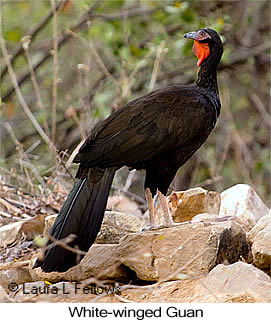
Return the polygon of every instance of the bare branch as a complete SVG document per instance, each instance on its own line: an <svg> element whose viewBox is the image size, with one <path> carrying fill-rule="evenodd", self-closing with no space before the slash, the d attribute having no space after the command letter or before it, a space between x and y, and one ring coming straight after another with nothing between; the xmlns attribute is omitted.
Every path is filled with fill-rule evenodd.
<svg viewBox="0 0 271 323"><path fill-rule="evenodd" d="M57 27L57 11L56 7L55 2L54 0L51 0L51 5L54 12L53 17L53 49L52 53L53 57L53 82L52 103L52 122L51 120L52 128L52 142L55 143L56 129L56 121L57 101L57 92L58 72L58 49L57 32L58 34Z"/></svg>
<svg viewBox="0 0 271 323"><path fill-rule="evenodd" d="M266 110L264 106L264 105L259 97L259 96L254 93L250 95L250 98L255 105L257 109L262 116L263 121L270 129L271 127L271 117L269 113Z"/></svg>
<svg viewBox="0 0 271 323"><path fill-rule="evenodd" d="M29 36L32 42L34 39L39 33L43 28L45 28L48 23L53 15L54 10L51 10L47 15L47 16L43 18L41 22L30 31L27 36ZM15 49L13 54L10 59L11 66L13 64L15 60L19 55L23 53L23 45L21 42ZM64 7L66 0L62 1L62 0L56 5L56 10L58 11L62 9ZM0 79L2 79L8 70L7 65L5 65L2 70Z"/></svg>
<svg viewBox="0 0 271 323"><path fill-rule="evenodd" d="M156 80L158 75L160 65L162 58L163 53L165 45L165 41L162 41L157 50L156 57L154 64L153 70L149 86L149 91L152 91L155 85Z"/></svg>
<svg viewBox="0 0 271 323"><path fill-rule="evenodd" d="M25 54L29 69L33 86L37 99L37 103L39 106L41 110L45 112L45 108L42 101L41 96L40 90L38 84L33 67L29 52L29 47L27 46L23 46L25 51ZM43 125L47 135L49 136L49 127L48 125L46 116L44 116L44 118Z"/></svg>
<svg viewBox="0 0 271 323"><path fill-rule="evenodd" d="M69 30L77 33L84 30L89 27L87 23L91 18L93 19L97 18L106 21L119 20L123 19L124 16L129 17L133 17L143 15L150 15L156 11L161 10L161 8L157 8L148 10L144 9L129 11L124 11L119 14L115 15L108 16L96 15L92 13L96 8L99 2L95 2L88 10L87 12L82 15L77 24L70 27ZM73 35L65 30L58 39L58 47L59 49L68 41L72 39ZM39 68L51 57L52 46L45 54L33 67L34 71ZM2 99L3 102L7 101L13 94L15 90L14 85L3 94ZM30 72L28 71L21 75L18 79L18 84L19 86L27 80L30 76Z"/></svg>
<svg viewBox="0 0 271 323"><path fill-rule="evenodd" d="M16 76L11 65L9 57L2 34L2 18L0 14L0 45L6 64L7 65L10 76L19 101L21 104L26 114L32 123L34 127L45 142L50 146L51 146L51 142L49 138L43 130L37 121L29 108L26 103L20 89L17 81Z"/></svg>
<svg viewBox="0 0 271 323"><path fill-rule="evenodd" d="M6 270L19 268L27 266L29 266L30 262L30 260L25 260L27 261L14 262L10 262L2 264L0 264L0 270Z"/></svg>
<svg viewBox="0 0 271 323"><path fill-rule="evenodd" d="M50 245L46 246L46 249L50 249L56 246L59 246L69 251L77 254L78 255L82 255L84 256L88 253L86 252L76 248L74 248L68 245L70 243L74 240L76 236L73 234L71 234L65 238L58 240L51 236L50 235L50 240L51 240L54 242Z"/></svg>

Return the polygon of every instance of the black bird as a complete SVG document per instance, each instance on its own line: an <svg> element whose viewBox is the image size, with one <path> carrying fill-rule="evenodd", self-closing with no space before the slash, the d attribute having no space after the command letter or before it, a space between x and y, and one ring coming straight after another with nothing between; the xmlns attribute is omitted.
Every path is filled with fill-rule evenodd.
<svg viewBox="0 0 271 323"><path fill-rule="evenodd" d="M94 241L100 229L110 189L116 170L124 166L134 169L146 169L145 185L146 195L150 212L151 226L155 223L152 197L158 192L158 197L164 208L164 212L167 223L172 224L168 213L165 196L169 187L177 171L199 148L205 141L215 126L221 107L217 83L217 68L223 52L223 46L220 38L216 31L206 28L185 34L184 38L194 39L193 51L199 60L197 64L200 68L196 84L190 86L174 85L153 91L128 103L113 113L102 122L95 126L75 157L74 162L80 164L76 176L78 180L66 200L50 232L54 240L59 240L73 234L77 237L68 245L72 247L77 246L80 250L87 251ZM58 271L65 271L76 264L78 259L76 254L58 245L50 245L47 250L43 259L37 263L45 272Z"/></svg>

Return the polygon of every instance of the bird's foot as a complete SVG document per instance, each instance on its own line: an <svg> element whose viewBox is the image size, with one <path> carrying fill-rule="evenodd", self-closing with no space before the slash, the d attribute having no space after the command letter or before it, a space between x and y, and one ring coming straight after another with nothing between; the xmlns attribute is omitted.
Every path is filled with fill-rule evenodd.
<svg viewBox="0 0 271 323"><path fill-rule="evenodd" d="M167 224L149 225L141 229L140 232L144 232L148 231L159 230L161 229L173 227L174 226L179 224L177 223L171 223Z"/></svg>
<svg viewBox="0 0 271 323"><path fill-rule="evenodd" d="M152 225L148 225L140 229L140 232L143 232L155 230L157 227L158 226Z"/></svg>

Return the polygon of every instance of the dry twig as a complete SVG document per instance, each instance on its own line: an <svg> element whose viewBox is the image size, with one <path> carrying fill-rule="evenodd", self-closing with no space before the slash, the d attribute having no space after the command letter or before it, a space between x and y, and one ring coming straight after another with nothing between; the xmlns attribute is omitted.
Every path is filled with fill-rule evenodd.
<svg viewBox="0 0 271 323"><path fill-rule="evenodd" d="M52 144L49 138L39 124L29 108L26 103L20 89L17 81L16 76L13 70L5 44L4 40L2 36L3 35L2 26L2 18L0 14L0 45L8 70L15 90L18 98L26 114L39 134L46 143L48 146L52 146Z"/></svg>
<svg viewBox="0 0 271 323"><path fill-rule="evenodd" d="M94 12L98 5L99 5L100 1L95 1L92 6L90 6L88 10L80 18L78 23L72 26L68 29L76 33L84 30L88 28L88 22L91 18L94 19L99 19L104 21L108 21L121 20L124 16L129 17L134 17L142 15L150 15L162 8L157 8L146 10L141 8L136 10L128 11L124 11L120 13L111 16L95 15ZM68 31L63 31L58 39L58 50L67 42L72 39L72 35ZM49 48L45 54L33 67L34 71L42 66L51 56L51 52L52 48ZM2 96L2 101L4 102L8 100L14 92L16 90L14 85L8 89ZM27 71L21 75L18 79L18 84L19 86L25 82L30 76L30 72Z"/></svg>
<svg viewBox="0 0 271 323"><path fill-rule="evenodd" d="M28 260L26 261L9 262L8 263L0 264L0 271L3 270L15 269L27 266L29 266L30 262L30 260Z"/></svg>
<svg viewBox="0 0 271 323"><path fill-rule="evenodd" d="M43 125L46 132L47 136L49 136L49 128L45 112L45 108L42 101L39 87L35 74L29 52L29 44L30 40L29 38L29 42L23 44L23 47L25 51L25 54L29 69L33 86L37 98L37 102L40 108L44 113L44 118Z"/></svg>
<svg viewBox="0 0 271 323"><path fill-rule="evenodd" d="M158 74L162 58L162 57L164 50L165 45L165 41L162 41L157 50L156 56L155 60L152 74L149 86L149 91L152 91L154 88L155 84Z"/></svg>
<svg viewBox="0 0 271 323"><path fill-rule="evenodd" d="M34 39L39 33L42 29L46 27L53 15L54 10L51 10L41 21L41 22L30 31L27 36L32 42ZM10 63L13 64L15 60L19 55L23 53L23 44L21 43L15 48L14 52L10 58ZM59 2L56 7L56 10L62 10L62 9L65 4L66 0ZM6 64L2 69L0 79L2 79L8 70L8 68Z"/></svg>
<svg viewBox="0 0 271 323"><path fill-rule="evenodd" d="M55 0L51 0L51 6L54 13L53 14L53 49L51 53L52 53L53 57L53 79L52 100L52 123L51 121L52 127L52 134L51 139L52 137L52 142L55 143L56 129L56 121L57 101L57 93L58 73L58 28L57 17L58 13L57 12L57 8L55 4Z"/></svg>

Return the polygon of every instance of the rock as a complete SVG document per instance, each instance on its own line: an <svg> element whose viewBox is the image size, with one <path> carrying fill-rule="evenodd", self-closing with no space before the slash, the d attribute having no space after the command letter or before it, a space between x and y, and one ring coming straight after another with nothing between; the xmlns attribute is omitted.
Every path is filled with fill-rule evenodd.
<svg viewBox="0 0 271 323"><path fill-rule="evenodd" d="M35 282L27 283L21 284L23 285L18 286L18 290L10 295L14 302L60 302L67 301L65 302L79 301L83 301L82 297L78 299L80 292L80 288L76 289L75 284L68 282L63 282L52 284L47 281L37 281Z"/></svg>
<svg viewBox="0 0 271 323"><path fill-rule="evenodd" d="M19 234L22 224L23 221L19 221L17 222L12 223L2 226L0 229L0 247L5 247L10 244L14 242Z"/></svg>
<svg viewBox="0 0 271 323"><path fill-rule="evenodd" d="M27 239L30 240L34 239L37 236L42 234L44 229L46 215L44 214L39 214L26 221L21 221L23 222L22 225L20 232L22 232Z"/></svg>
<svg viewBox="0 0 271 323"><path fill-rule="evenodd" d="M79 264L71 268L65 272L55 272L47 273L43 272L40 268L31 269L30 272L33 281L38 280L46 280L51 282L55 282L63 280L74 281L81 281L93 277L98 280L113 279L120 281L127 281L128 279L127 272L125 268L121 263L119 259L119 253L116 245L112 244L107 245L103 244L99 245L97 244L92 245L87 254Z"/></svg>
<svg viewBox="0 0 271 323"><path fill-rule="evenodd" d="M233 263L242 257L246 258L249 253L249 247L246 241L246 235L240 226L232 222L228 221L227 222L211 224L206 223L188 224L180 224L170 228L148 231L138 234L129 234L120 241L119 247L120 258L121 262L134 271L139 279L149 281L180 279L187 277L191 277L207 273L218 263Z"/></svg>
<svg viewBox="0 0 271 323"><path fill-rule="evenodd" d="M265 270L270 271L271 265L271 213L261 218L258 222L251 230L248 234L248 238L252 244L252 248L253 262L258 268Z"/></svg>
<svg viewBox="0 0 271 323"><path fill-rule="evenodd" d="M212 269L206 277L195 286L195 294L198 296L202 296L213 295L216 299L216 295L227 295L233 297L245 293L251 296L256 302L271 302L271 280L269 276L252 265L242 262L237 262L227 266L221 264Z"/></svg>
<svg viewBox="0 0 271 323"><path fill-rule="evenodd" d="M9 303L14 301L7 295L7 294L5 290L1 285L0 287L0 303Z"/></svg>
<svg viewBox="0 0 271 323"><path fill-rule="evenodd" d="M124 289L120 292L119 298L119 287L115 285L105 285L103 284L86 288L87 282L61 282L54 284L48 284L48 282L38 281L21 285L16 293L12 294L13 299L9 299L9 301L16 302L70 302L96 302L109 303L126 302L149 303L153 302L158 303L166 302L173 303L179 302L186 303L219 303L223 302L232 303L247 303L258 302L255 297L247 292L240 293L232 295L227 294L205 295L195 295L194 289L200 279L183 280L160 283L159 285L149 286L149 288L142 288L142 286L137 287L133 286L130 288L126 285ZM41 292L37 293L38 288ZM0 290L0 298L1 296L1 288Z"/></svg>
<svg viewBox="0 0 271 323"><path fill-rule="evenodd" d="M249 241L252 243L254 242L258 234L262 231L266 230L271 224L271 212L269 212L269 214L261 218L255 226L249 231L248 236Z"/></svg>
<svg viewBox="0 0 271 323"><path fill-rule="evenodd" d="M101 244L114 244L118 243L120 239L127 234L137 232L146 226L145 221L139 217L134 215L123 213L110 211L106 211L104 217L102 225L97 237L94 243ZM57 215L50 215L45 218L45 226L43 234L46 237L48 237L50 228L51 228Z"/></svg>
<svg viewBox="0 0 271 323"><path fill-rule="evenodd" d="M172 193L169 198L169 207L170 207L174 222L181 222L190 221L195 215L203 213L219 214L220 204L221 200L220 193L206 190L200 187L196 187L185 191L175 192Z"/></svg>
<svg viewBox="0 0 271 323"><path fill-rule="evenodd" d="M126 288L121 291L121 295L122 299L133 302L137 302L152 303L150 302L162 303L167 302L172 303L181 302L185 302L187 298L194 296L194 288L197 283L199 279L183 279L183 280L164 282L159 283L159 285L149 285L149 288L142 288L142 286L138 286L138 288ZM111 301L118 301L117 297L114 294L112 298L111 296Z"/></svg>
<svg viewBox="0 0 271 323"><path fill-rule="evenodd" d="M44 226L44 221L45 215L38 215L28 220L19 221L5 225L0 228L0 247L5 247L10 244L12 243L22 234L28 239L32 239L37 235L41 234L43 232Z"/></svg>
<svg viewBox="0 0 271 323"><path fill-rule="evenodd" d="M119 287L111 283L102 282L101 284L89 286L90 281L82 282L64 282L64 281L53 284L47 281L37 281L32 283L27 283L20 285L16 293L11 293L12 301L15 302L58 302L56 303L63 302L82 302L104 302L108 301L106 297L119 292Z"/></svg>
<svg viewBox="0 0 271 323"><path fill-rule="evenodd" d="M122 280L122 281L127 279L127 273L124 267L121 263L119 259L119 252L117 246L112 244L107 245L103 244L103 245L94 244L89 250L87 254L84 258L73 270L71 268L68 272L70 271L67 276L68 280L83 280L90 277L94 277L100 280L111 279Z"/></svg>
<svg viewBox="0 0 271 323"><path fill-rule="evenodd" d="M56 284L52 284L47 281L36 281L29 283L24 283L18 286L18 290L10 295L13 298L14 302L58 302L66 300L67 301L71 301L70 296L75 294L71 287L70 288L71 283L67 282L63 282Z"/></svg>
<svg viewBox="0 0 271 323"><path fill-rule="evenodd" d="M13 269L5 270L0 271L0 285L6 289L8 289L8 285L11 283L15 283L18 285L19 285L25 282L31 282L33 281L31 276L29 272L29 269L25 267L20 267L22 268L17 268Z"/></svg>
<svg viewBox="0 0 271 323"><path fill-rule="evenodd" d="M215 214L204 213L196 215L192 218L191 223L206 222L219 222L219 216Z"/></svg>
<svg viewBox="0 0 271 323"><path fill-rule="evenodd" d="M123 196L110 196L107 203L107 209L111 210L111 211L129 214L132 214L136 216L141 217L142 215L142 213L140 209L139 208L137 203L128 199L127 197Z"/></svg>
<svg viewBox="0 0 271 323"><path fill-rule="evenodd" d="M57 216L57 214L53 214L55 215L50 215L45 217L45 222L43 234L44 237L49 237L49 232Z"/></svg>
<svg viewBox="0 0 271 323"><path fill-rule="evenodd" d="M254 296L247 292L242 292L244 293L238 293L231 295L227 294L223 294L203 295L199 296L197 295L190 297L184 299L183 302L194 303L254 303L258 302L257 298L254 297Z"/></svg>
<svg viewBox="0 0 271 323"><path fill-rule="evenodd" d="M268 209L261 200L257 194L249 185L243 184L238 184L228 189L221 193L221 205L220 209L219 216L233 216L239 218L239 224L242 224L243 228L248 231L257 223L260 218L268 214Z"/></svg>
<svg viewBox="0 0 271 323"><path fill-rule="evenodd" d="M134 233L139 231L146 226L145 221L136 216L123 213L117 212L106 211L104 217L101 229L94 243L105 244L114 244L118 243L120 239L127 234Z"/></svg>

